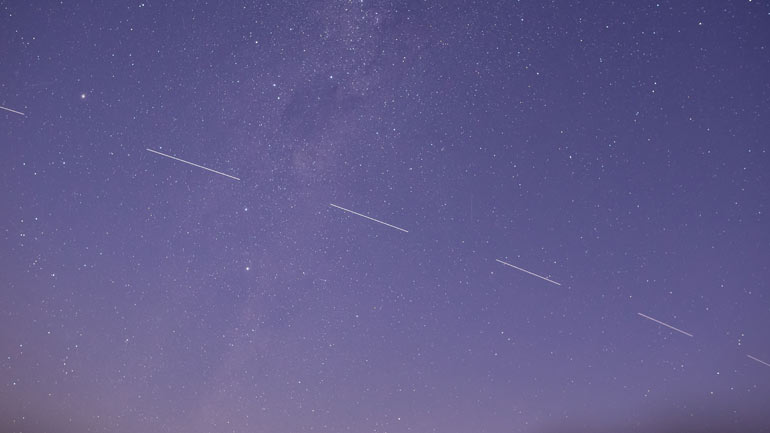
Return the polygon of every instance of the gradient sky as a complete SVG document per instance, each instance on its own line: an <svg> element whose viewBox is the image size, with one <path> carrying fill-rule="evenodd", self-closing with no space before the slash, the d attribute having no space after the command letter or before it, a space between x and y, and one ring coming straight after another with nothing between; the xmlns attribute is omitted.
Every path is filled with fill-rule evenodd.
<svg viewBox="0 0 770 433"><path fill-rule="evenodd" d="M770 362L770 4L766 1L362 1L102 2L0 1L0 105L25 114L0 110L0 432L441 432L532 432L770 431L770 367L748 356ZM152 149L234 176L236 180L146 151ZM402 228L404 232L338 209L332 203ZM557 285L502 264L498 259L556 281ZM691 337L639 316L639 312L681 329Z"/></svg>

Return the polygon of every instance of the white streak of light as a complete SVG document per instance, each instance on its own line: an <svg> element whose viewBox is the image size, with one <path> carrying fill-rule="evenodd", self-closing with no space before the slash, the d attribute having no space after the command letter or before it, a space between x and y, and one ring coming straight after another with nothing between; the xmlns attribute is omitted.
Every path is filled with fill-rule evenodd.
<svg viewBox="0 0 770 433"><path fill-rule="evenodd" d="M15 113L20 115L25 116L25 114L21 112L11 109L6 107L0 106L0 110L1 109Z"/></svg>
<svg viewBox="0 0 770 433"><path fill-rule="evenodd" d="M376 219L370 217L353 211L334 204L329 203L332 206L351 213L368 219L379 223L396 229L404 232L408 233L408 231L399 227L392 225Z"/></svg>
<svg viewBox="0 0 770 433"><path fill-rule="evenodd" d="M638 313L638 315L653 321L669 328L691 337L693 337L693 335L665 323L641 313Z"/></svg>
<svg viewBox="0 0 770 433"><path fill-rule="evenodd" d="M500 263L511 267L524 272L542 279L557 285L561 285L561 284L557 282L529 271L516 266L498 259L495 260Z"/></svg>
<svg viewBox="0 0 770 433"><path fill-rule="evenodd" d="M145 150L176 160L200 168L222 175L236 180L240 180L239 178L217 171L197 164L177 158L173 156L162 153L148 148Z"/></svg>
<svg viewBox="0 0 770 433"><path fill-rule="evenodd" d="M747 355L747 357L758 362L763 364L769 367L770 367L770 363L768 363L752 356L751 355Z"/></svg>

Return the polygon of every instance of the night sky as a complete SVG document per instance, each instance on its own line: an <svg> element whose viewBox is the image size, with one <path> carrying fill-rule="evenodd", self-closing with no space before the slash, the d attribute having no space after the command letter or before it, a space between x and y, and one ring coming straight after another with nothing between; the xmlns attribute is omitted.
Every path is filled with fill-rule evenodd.
<svg viewBox="0 0 770 433"><path fill-rule="evenodd" d="M0 432L338 432L419 433L732 432L770 432L770 1L468 1L88 2L0 1L0 295Z"/></svg>

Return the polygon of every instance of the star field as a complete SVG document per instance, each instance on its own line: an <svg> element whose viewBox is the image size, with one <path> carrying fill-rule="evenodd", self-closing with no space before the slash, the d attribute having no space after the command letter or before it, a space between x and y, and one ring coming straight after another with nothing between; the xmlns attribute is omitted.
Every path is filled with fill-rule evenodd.
<svg viewBox="0 0 770 433"><path fill-rule="evenodd" d="M306 2L134 2L111 5L75 2L0 3L0 432L479 432L562 433L573 432L770 432L770 224L770 4L766 1L706 2L344 1Z"/></svg>

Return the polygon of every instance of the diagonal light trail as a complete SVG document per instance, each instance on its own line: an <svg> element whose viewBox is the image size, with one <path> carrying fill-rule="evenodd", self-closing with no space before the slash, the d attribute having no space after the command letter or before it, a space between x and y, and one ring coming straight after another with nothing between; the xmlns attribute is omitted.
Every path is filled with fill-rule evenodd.
<svg viewBox="0 0 770 433"><path fill-rule="evenodd" d="M672 326L663 322L648 316L641 313L637 314L641 316L657 323L667 327L690 337L693 337L693 335Z"/></svg>
<svg viewBox="0 0 770 433"><path fill-rule="evenodd" d="M0 106L0 110L1 109L18 114L24 116L25 116L25 114L21 112L15 110L2 106Z"/></svg>
<svg viewBox="0 0 770 433"><path fill-rule="evenodd" d="M147 149L145 150L161 155L165 157L179 161L190 165L210 171L239 181L240 179L236 177L214 170L194 163L184 160L152 149Z"/></svg>
<svg viewBox="0 0 770 433"><path fill-rule="evenodd" d="M751 355L747 355L747 357L751 359L767 366L770 367L770 363L768 363L752 356Z"/></svg>
<svg viewBox="0 0 770 433"><path fill-rule="evenodd" d="M529 271L511 264L498 259L495 260L500 263L516 269L526 273L542 279L557 285L561 285L561 284L548 278L542 276Z"/></svg>
<svg viewBox="0 0 770 433"><path fill-rule="evenodd" d="M356 215L360 216L379 223L404 232L408 233L408 231L399 227L389 224L379 220L373 218L356 212L331 203L330 204L330 205L337 208Z"/></svg>

